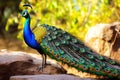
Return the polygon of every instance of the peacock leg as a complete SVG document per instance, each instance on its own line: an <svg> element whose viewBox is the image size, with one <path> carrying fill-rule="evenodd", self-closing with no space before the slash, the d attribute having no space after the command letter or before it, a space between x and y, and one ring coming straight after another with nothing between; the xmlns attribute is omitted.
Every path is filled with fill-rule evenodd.
<svg viewBox="0 0 120 80"><path fill-rule="evenodd" d="M43 71L43 68L47 67L46 66L46 54L42 54L42 66L40 66L37 68L40 72L40 70Z"/></svg>
<svg viewBox="0 0 120 80"><path fill-rule="evenodd" d="M42 68L45 68L46 66L46 54L42 54L43 59L42 62Z"/></svg>
<svg viewBox="0 0 120 80"><path fill-rule="evenodd" d="M46 62L47 56L48 55L44 54L45 59L44 57L45 60L44 61L44 66L46 66Z"/></svg>

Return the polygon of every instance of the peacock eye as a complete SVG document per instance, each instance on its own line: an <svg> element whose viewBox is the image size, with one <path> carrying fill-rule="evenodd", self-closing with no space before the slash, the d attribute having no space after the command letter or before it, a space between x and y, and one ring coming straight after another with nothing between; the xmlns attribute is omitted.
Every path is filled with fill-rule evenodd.
<svg viewBox="0 0 120 80"><path fill-rule="evenodd" d="M27 12L25 12L24 11L23 16L26 16L27 14Z"/></svg>

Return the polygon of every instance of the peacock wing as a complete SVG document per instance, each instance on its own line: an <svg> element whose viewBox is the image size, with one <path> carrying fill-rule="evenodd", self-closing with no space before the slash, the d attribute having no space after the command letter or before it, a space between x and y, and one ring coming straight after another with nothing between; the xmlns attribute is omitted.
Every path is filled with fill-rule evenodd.
<svg viewBox="0 0 120 80"><path fill-rule="evenodd" d="M84 45L85 44L73 36L66 32L60 29L53 27L55 26L50 26L45 24L41 25L46 28L47 32L46 36L43 37L45 38L43 38L41 43L40 44L43 48L43 49L49 57L50 57L57 60L58 61L60 61L69 65L70 66L75 67L77 69L82 71L91 73L99 75L113 77L120 76L120 67L118 63L111 59L104 56L98 54L92 51L91 49Z"/></svg>
<svg viewBox="0 0 120 80"><path fill-rule="evenodd" d="M35 40L38 42L36 43L41 43L42 39L47 33L46 28L42 26L36 26L38 27L34 27L32 30L33 33L35 37Z"/></svg>

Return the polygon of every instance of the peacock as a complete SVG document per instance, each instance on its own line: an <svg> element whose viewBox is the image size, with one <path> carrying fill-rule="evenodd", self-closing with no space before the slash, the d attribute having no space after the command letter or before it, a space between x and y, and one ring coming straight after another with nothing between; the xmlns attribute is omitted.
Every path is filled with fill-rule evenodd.
<svg viewBox="0 0 120 80"><path fill-rule="evenodd" d="M105 56L103 56L94 52L93 50L86 46L83 42L79 40L74 36L63 30L54 26L53 26L46 24L41 24L40 26L36 27L32 30L31 30L30 26L30 22L31 20L30 15L27 9L24 9L21 14L26 20L24 24L23 35L25 43L30 47L38 51L42 56L42 67L38 67L40 68L44 68L46 64L46 56L48 56L51 58L75 68L79 71L86 72L100 76L105 76L109 78L118 77L120 77L120 64L117 62ZM32 6L28 4L22 5L27 7L27 6L32 8Z"/></svg>

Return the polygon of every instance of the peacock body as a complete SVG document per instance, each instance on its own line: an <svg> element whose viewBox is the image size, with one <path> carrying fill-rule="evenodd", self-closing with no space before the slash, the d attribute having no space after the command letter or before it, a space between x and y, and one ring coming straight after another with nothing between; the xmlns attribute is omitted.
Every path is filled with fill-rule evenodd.
<svg viewBox="0 0 120 80"><path fill-rule="evenodd" d="M111 78L112 77L120 77L120 64L109 58L101 55L97 54L91 50L91 49L84 45L85 44L67 32L53 26L47 25L48 24L43 24L37 27L35 27L32 31L30 28L30 16L27 10L25 10L22 12L22 16L26 18L26 19L23 32L24 36L24 41L25 39L26 44L32 48L36 49L41 55L42 53L43 61L43 67L46 63L46 55L47 55L51 58L69 65L70 66L76 68L76 69L81 71L86 72L93 74L95 74L101 76L106 76Z"/></svg>

